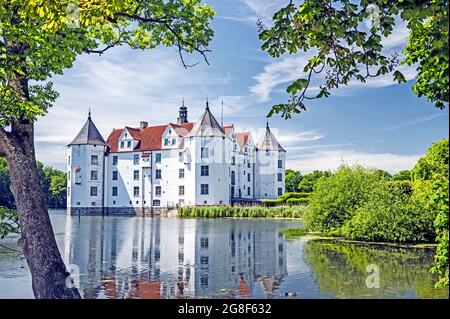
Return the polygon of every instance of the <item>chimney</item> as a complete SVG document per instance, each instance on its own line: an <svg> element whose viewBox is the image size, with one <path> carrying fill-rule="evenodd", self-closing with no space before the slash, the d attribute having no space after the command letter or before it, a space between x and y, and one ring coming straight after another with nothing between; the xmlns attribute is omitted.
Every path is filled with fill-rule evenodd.
<svg viewBox="0 0 450 319"><path fill-rule="evenodd" d="M140 124L140 129L142 130L147 128L148 126L148 122L144 121L141 121Z"/></svg>

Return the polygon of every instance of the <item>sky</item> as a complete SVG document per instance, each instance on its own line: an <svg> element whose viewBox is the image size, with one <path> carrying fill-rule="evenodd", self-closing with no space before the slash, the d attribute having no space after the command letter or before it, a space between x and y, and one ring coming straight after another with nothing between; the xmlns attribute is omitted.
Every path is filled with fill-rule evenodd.
<svg viewBox="0 0 450 319"><path fill-rule="evenodd" d="M36 149L38 161L65 170L67 144L71 142L86 120L89 107L93 120L105 139L114 128L139 126L139 121L148 121L151 126L175 122L183 99L188 109L190 121L196 121L204 110L206 97L210 100L210 109L220 122L222 99L224 102L224 124L234 124L238 131L251 131L255 142L263 134L268 113L273 105L287 101L286 87L294 80L302 76L301 71L311 54L304 53L273 58L261 50L256 24L258 18L269 26L273 14L286 0L208 0L217 13L212 25L215 35L210 47L212 51L208 56L211 65L204 64L201 57L195 54L186 57L187 63L202 62L194 68L184 69L175 48L160 48L144 51L120 47L108 51L103 55L81 55L70 69L52 79L60 96L47 115L36 123ZM422 98L418 98L412 91L415 67L401 66L402 71L409 81L401 85L393 83L391 75L374 79L365 84L352 82L347 87L333 91L331 97L309 102L307 111L288 120L275 116L269 119L271 129L287 152L286 167L306 173L316 170L334 170L342 164L358 164L383 169L393 173L403 169L411 169L432 143L448 136L449 109L439 110ZM408 35L406 27L399 22L391 37L382 40L386 53L401 52ZM318 84L324 79L319 77L312 82Z"/></svg>

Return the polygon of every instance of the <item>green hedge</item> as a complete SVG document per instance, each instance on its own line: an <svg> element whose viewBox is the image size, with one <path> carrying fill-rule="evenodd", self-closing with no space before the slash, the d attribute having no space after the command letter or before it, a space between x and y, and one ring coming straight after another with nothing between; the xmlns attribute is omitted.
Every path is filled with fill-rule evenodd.
<svg viewBox="0 0 450 319"><path fill-rule="evenodd" d="M278 199L284 201L282 202L286 202L289 199L294 198L298 199L299 198L305 198L309 197L311 193L301 192L288 192L286 193L278 198Z"/></svg>
<svg viewBox="0 0 450 319"><path fill-rule="evenodd" d="M279 206L287 204L292 206L293 205L300 205L307 204L308 202L309 197L311 193L307 193L301 192L303 193L295 192L288 192L278 198L279 199L273 200L262 200L262 205L268 207L272 207Z"/></svg>
<svg viewBox="0 0 450 319"><path fill-rule="evenodd" d="M304 197L302 198L290 198L286 200L286 204L288 204L290 206L297 205L301 205L309 203L309 199L308 197Z"/></svg>
<svg viewBox="0 0 450 319"><path fill-rule="evenodd" d="M302 217L302 210L297 207L280 206L276 207L266 207L256 206L252 207L230 206L183 206L178 208L178 217L191 217L214 218L223 218L232 217L236 218L249 217L278 218L298 218Z"/></svg>

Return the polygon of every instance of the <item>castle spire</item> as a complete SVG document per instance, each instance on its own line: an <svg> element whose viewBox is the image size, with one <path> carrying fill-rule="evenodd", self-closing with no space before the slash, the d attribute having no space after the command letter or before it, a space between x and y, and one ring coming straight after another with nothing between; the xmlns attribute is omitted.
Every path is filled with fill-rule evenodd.
<svg viewBox="0 0 450 319"><path fill-rule="evenodd" d="M187 108L185 105L185 101L183 97L182 101L182 105L179 110L179 116L177 120L177 124L180 125L186 123L188 123L188 113Z"/></svg>

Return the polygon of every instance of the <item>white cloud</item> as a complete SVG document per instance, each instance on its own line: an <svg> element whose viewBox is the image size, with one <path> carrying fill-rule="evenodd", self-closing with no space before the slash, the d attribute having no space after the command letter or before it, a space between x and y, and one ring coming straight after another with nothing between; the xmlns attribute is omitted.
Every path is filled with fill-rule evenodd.
<svg viewBox="0 0 450 319"><path fill-rule="evenodd" d="M275 1L271 0L240 0L234 11L234 15L220 16L222 18L247 24L251 24L254 26L257 20L261 19L265 25L271 25L273 15L284 6L286 6L289 2L289 0L279 0ZM244 9L242 8L242 4L244 5Z"/></svg>
<svg viewBox="0 0 450 319"><path fill-rule="evenodd" d="M391 126L385 128L380 130L381 131L390 131L395 130L406 127L431 121L432 120L436 118L444 116L448 117L448 113L446 112L444 113L438 113L427 116L421 118L409 120L399 124Z"/></svg>
<svg viewBox="0 0 450 319"><path fill-rule="evenodd" d="M296 156L288 156L287 162L286 164L288 168L299 170L305 174L314 170L336 170L340 165L345 164L351 165L358 164L368 167L373 167L385 170L391 173L395 173L404 169L411 169L422 155L403 155L388 153L372 153L357 151L350 149L340 148L342 149L315 149L309 152L305 149L303 153Z"/></svg>
<svg viewBox="0 0 450 319"><path fill-rule="evenodd" d="M293 56L285 57L270 63L265 66L262 72L253 77L256 81L256 83L248 89L260 102L264 102L268 101L273 90L281 84L289 83L301 77L303 73L302 71L308 60L312 55L312 53L306 53L301 56Z"/></svg>
<svg viewBox="0 0 450 319"><path fill-rule="evenodd" d="M292 133L288 134L276 134L275 130L272 129L277 137L277 139L282 146L289 147L294 147L299 143L315 141L322 139L325 136L313 130L309 131L305 131Z"/></svg>
<svg viewBox="0 0 450 319"><path fill-rule="evenodd" d="M178 115L178 109L184 97L189 108L189 118L195 120L203 110L206 96L217 91L230 80L229 74L221 74L204 65L186 70L182 66L177 53L166 49L157 49L150 52L138 52L123 48L118 48L101 57L85 55L79 58L72 69L67 70L65 74L54 78L55 88L61 95L47 115L39 120L36 125L36 142L38 142L38 159L50 163L65 163L65 147L76 135L86 120L88 108L91 108L94 121L105 140L113 128L127 126L138 126L141 120L149 121L153 125L162 123L175 122ZM238 99L234 97L232 107L236 109L245 103L240 104Z"/></svg>

